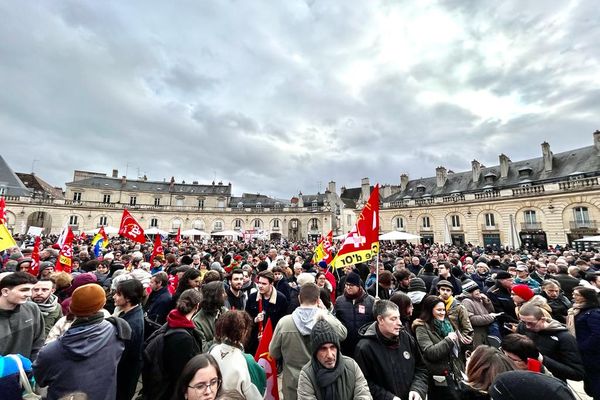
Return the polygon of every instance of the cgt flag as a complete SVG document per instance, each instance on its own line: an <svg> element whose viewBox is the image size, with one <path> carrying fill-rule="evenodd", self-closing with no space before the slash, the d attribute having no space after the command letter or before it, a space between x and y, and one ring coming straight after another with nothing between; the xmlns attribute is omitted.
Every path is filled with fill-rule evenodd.
<svg viewBox="0 0 600 400"><path fill-rule="evenodd" d="M41 238L40 236L36 236L34 240L34 244L32 254L31 256L32 260L31 266L28 271L31 275L36 276L37 276L39 272L40 262L40 250Z"/></svg>
<svg viewBox="0 0 600 400"><path fill-rule="evenodd" d="M326 237L322 238L321 240L315 249L315 253L313 257L313 263L317 264L321 261L325 261L329 265L332 261L332 248L333 236L333 232L334 231L330 230Z"/></svg>
<svg viewBox="0 0 600 400"><path fill-rule="evenodd" d="M362 211L355 225L345 238L341 248L332 263L334 268L338 268L371 260L373 256L379 252L379 185L376 185Z"/></svg>
<svg viewBox="0 0 600 400"><path fill-rule="evenodd" d="M262 333L255 357L255 359L260 366L265 370L267 385L264 397L265 400L279 400L279 395L277 375L277 365L276 360L271 357L268 349L273 336L273 329L269 318Z"/></svg>
<svg viewBox="0 0 600 400"><path fill-rule="evenodd" d="M181 242L181 227L178 227L178 230L175 238L175 242L176 244L180 244Z"/></svg>
<svg viewBox="0 0 600 400"><path fill-rule="evenodd" d="M69 226L64 241L61 246L59 256L56 262L55 269L57 272L63 271L67 273L71 273L72 266L73 250L72 243L74 238L74 234Z"/></svg>
<svg viewBox="0 0 600 400"><path fill-rule="evenodd" d="M133 216L129 213L127 209L124 209L121 222L119 231L119 235L130 239L136 242L143 244L146 242L143 229Z"/></svg>
<svg viewBox="0 0 600 400"><path fill-rule="evenodd" d="M6 222L6 214L5 207L6 209L5 199L4 197L0 197L0 224L5 224Z"/></svg>
<svg viewBox="0 0 600 400"><path fill-rule="evenodd" d="M153 261L155 257L160 255L164 258L164 251L162 243L162 239L160 234L156 234L154 240L153 251L150 258L150 264L152 265Z"/></svg>

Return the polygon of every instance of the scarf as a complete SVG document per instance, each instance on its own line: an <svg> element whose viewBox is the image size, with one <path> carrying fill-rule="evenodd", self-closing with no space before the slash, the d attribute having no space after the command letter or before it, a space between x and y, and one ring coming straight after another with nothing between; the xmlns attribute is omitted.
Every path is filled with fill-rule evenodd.
<svg viewBox="0 0 600 400"><path fill-rule="evenodd" d="M35 303L37 304L40 311L43 316L47 316L52 312L55 310L58 305L58 298L55 294L51 294L47 300L43 303Z"/></svg>
<svg viewBox="0 0 600 400"><path fill-rule="evenodd" d="M449 300L444 301L445 305L446 312L448 312L449 311L454 300L454 297L452 295L447 299Z"/></svg>
<svg viewBox="0 0 600 400"><path fill-rule="evenodd" d="M344 292L344 296L349 300L353 301L363 296L364 290L361 286L359 293L358 291L358 293L354 295L349 295L345 290Z"/></svg>
<svg viewBox="0 0 600 400"><path fill-rule="evenodd" d="M316 356L313 356L312 366L323 400L337 400L339 397L337 390L336 380L342 375L344 368L344 364L342 360L342 355L338 349L335 368L331 369L324 368L316 358Z"/></svg>
<svg viewBox="0 0 600 400"><path fill-rule="evenodd" d="M435 318L433 320L433 324L434 328L439 335L444 338L451 332L453 332L453 330L452 326L447 318L441 321Z"/></svg>
<svg viewBox="0 0 600 400"><path fill-rule="evenodd" d="M568 310L567 321L567 328L570 333L574 336L576 336L575 325L575 317L585 308L585 304L582 304L574 303L571 309Z"/></svg>

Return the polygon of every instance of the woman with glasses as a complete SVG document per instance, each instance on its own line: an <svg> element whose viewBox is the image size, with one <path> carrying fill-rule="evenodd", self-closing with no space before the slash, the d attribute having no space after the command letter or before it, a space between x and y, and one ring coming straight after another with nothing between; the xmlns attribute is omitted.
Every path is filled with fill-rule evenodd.
<svg viewBox="0 0 600 400"><path fill-rule="evenodd" d="M569 310L567 324L571 333L575 334L578 346L586 373L584 380L584 388L587 394L591 396L595 399L600 399L600 305L597 292L593 289L580 286L576 286L573 291L573 297L574 303L573 308Z"/></svg>
<svg viewBox="0 0 600 400"><path fill-rule="evenodd" d="M186 365L181 374L173 400L214 400L220 392L222 377L221 371L217 362L210 354L201 354L192 358Z"/></svg>

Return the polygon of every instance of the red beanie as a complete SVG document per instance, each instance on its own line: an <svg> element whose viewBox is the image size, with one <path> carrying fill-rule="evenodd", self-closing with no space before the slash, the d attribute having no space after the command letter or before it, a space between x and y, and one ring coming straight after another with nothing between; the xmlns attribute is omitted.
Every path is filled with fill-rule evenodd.
<svg viewBox="0 0 600 400"><path fill-rule="evenodd" d="M512 287L512 292L523 299L525 301L529 301L534 295L534 294L533 290L528 287L527 285L523 284L519 284Z"/></svg>

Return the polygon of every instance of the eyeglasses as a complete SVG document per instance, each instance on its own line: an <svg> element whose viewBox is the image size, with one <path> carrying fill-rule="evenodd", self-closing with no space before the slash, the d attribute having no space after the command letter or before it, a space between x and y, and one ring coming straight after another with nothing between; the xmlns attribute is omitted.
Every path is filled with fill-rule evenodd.
<svg viewBox="0 0 600 400"><path fill-rule="evenodd" d="M220 386L221 382L221 380L217 379L212 379L210 382L206 383L199 383L193 386L188 386L188 388L191 388L202 393L206 392L206 390L210 388L210 391L214 393L217 391Z"/></svg>

